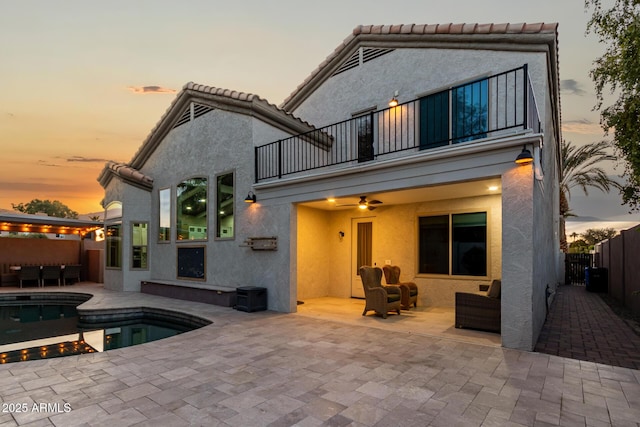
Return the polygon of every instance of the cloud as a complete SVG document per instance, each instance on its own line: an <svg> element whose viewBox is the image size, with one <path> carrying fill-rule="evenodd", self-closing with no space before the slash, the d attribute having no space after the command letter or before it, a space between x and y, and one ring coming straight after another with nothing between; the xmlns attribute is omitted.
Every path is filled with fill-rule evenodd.
<svg viewBox="0 0 640 427"><path fill-rule="evenodd" d="M577 81L573 79L567 79L565 80L561 80L560 84L563 94L571 94L580 96L584 96L588 93L581 88L581 84Z"/></svg>
<svg viewBox="0 0 640 427"><path fill-rule="evenodd" d="M127 89L134 93L141 94L147 94L160 93L162 94L167 93L171 94L176 93L176 90L159 86L129 86Z"/></svg>
<svg viewBox="0 0 640 427"><path fill-rule="evenodd" d="M107 159L99 158L91 158L80 156L72 156L66 159L67 162L76 162L95 163L104 163L108 161Z"/></svg>
<svg viewBox="0 0 640 427"><path fill-rule="evenodd" d="M55 167L60 167L60 165L55 163L53 163L43 160L38 160L37 164L39 165L37 166Z"/></svg>
<svg viewBox="0 0 640 427"><path fill-rule="evenodd" d="M580 119L576 120L564 121L562 123L562 131L564 132L580 134L587 135L596 135L603 136L603 131L599 123L594 123L587 119Z"/></svg>

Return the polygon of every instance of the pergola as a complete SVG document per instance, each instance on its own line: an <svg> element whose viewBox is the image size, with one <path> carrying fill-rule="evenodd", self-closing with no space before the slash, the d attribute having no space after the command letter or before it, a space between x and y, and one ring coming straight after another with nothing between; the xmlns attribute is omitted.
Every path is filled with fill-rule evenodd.
<svg viewBox="0 0 640 427"><path fill-rule="evenodd" d="M62 234L69 234L78 235L82 237L90 232L103 228L103 223L99 221L74 219L53 217L45 215L0 212L0 232L7 232L49 233Z"/></svg>

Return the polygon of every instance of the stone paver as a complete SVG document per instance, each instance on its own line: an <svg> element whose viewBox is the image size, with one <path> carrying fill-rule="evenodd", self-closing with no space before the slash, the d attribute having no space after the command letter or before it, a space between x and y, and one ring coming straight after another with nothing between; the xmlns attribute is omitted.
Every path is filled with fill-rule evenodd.
<svg viewBox="0 0 640 427"><path fill-rule="evenodd" d="M640 338L621 318L617 316L598 294L586 291L585 286L560 286L541 332L535 351L580 360L640 370Z"/></svg>
<svg viewBox="0 0 640 427"><path fill-rule="evenodd" d="M270 312L247 313L219 307L146 295L110 293L98 286L81 285L69 288L96 294L86 307L150 306L181 311L211 319L214 323L198 330L147 344L100 353L0 365L0 400L4 403L70 403L69 413L0 413L0 425L171 426L318 426L323 425L350 426L459 426L636 425L640 422L640 370L538 353L525 352L391 330L375 329L308 317Z"/></svg>

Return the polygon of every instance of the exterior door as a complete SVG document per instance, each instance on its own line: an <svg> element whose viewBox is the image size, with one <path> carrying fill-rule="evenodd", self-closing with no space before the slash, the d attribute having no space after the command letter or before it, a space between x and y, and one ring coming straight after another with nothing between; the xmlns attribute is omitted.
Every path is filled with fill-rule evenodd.
<svg viewBox="0 0 640 427"><path fill-rule="evenodd" d="M373 114L372 113L356 118L355 122L356 126L357 138L358 162L364 162L373 160L375 156L373 144Z"/></svg>
<svg viewBox="0 0 640 427"><path fill-rule="evenodd" d="M359 268L364 265L373 265L373 218L358 218L352 220L352 239L351 262L351 296L357 298L364 298L364 292L361 280L359 274Z"/></svg>

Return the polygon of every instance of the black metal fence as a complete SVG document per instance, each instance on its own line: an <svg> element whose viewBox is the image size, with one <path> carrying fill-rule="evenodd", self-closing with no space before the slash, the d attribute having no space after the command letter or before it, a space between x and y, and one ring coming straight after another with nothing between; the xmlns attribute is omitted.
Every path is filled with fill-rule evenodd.
<svg viewBox="0 0 640 427"><path fill-rule="evenodd" d="M577 254L567 253L565 256L565 285L586 285L586 279L585 272L586 268L593 266L593 254L583 254L581 253Z"/></svg>
<svg viewBox="0 0 640 427"><path fill-rule="evenodd" d="M255 148L255 178L256 182L325 167L370 161L381 157L388 158L408 150L419 151L496 136L517 129L530 129L537 133L541 131L538 111L526 64L521 67L461 85L392 107L370 113Z"/></svg>

